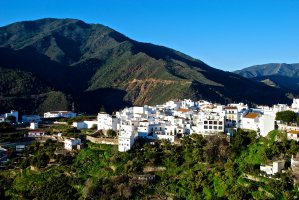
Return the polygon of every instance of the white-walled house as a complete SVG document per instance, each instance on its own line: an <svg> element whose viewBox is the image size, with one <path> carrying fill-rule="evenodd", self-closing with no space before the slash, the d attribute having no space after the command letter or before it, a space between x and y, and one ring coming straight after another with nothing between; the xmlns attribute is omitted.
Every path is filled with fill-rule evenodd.
<svg viewBox="0 0 299 200"><path fill-rule="evenodd" d="M228 128L239 128L240 123L240 119L238 109L236 106L226 106L225 109L225 127Z"/></svg>
<svg viewBox="0 0 299 200"><path fill-rule="evenodd" d="M30 130L27 135L27 137L34 137L32 138L37 137L42 137L46 135L46 131L44 130Z"/></svg>
<svg viewBox="0 0 299 200"><path fill-rule="evenodd" d="M98 122L97 129L100 130L107 130L111 129L115 131L117 130L118 118L115 116L110 116L109 114L102 112L98 114L97 121Z"/></svg>
<svg viewBox="0 0 299 200"><path fill-rule="evenodd" d="M291 106L292 109L299 110L299 98L295 98L294 97L293 102Z"/></svg>
<svg viewBox="0 0 299 200"><path fill-rule="evenodd" d="M198 112L196 116L195 114L193 117L194 118L193 121L194 126L192 126L193 132L205 135L218 134L216 133L224 132L224 122L225 116L224 112L219 113L211 112Z"/></svg>
<svg viewBox="0 0 299 200"><path fill-rule="evenodd" d="M18 111L13 110L9 113L5 113L0 115L1 119L1 121L5 121L6 118L10 116L14 116L16 118L16 122L20 121L18 119Z"/></svg>
<svg viewBox="0 0 299 200"><path fill-rule="evenodd" d="M73 122L73 127L77 128L79 130L85 129L89 129L93 127L94 126L98 126L98 121L84 121L82 122Z"/></svg>
<svg viewBox="0 0 299 200"><path fill-rule="evenodd" d="M65 139L64 142L64 147L67 151L68 150L80 149L80 147L82 143L81 144L81 139L79 138L67 138L69 139Z"/></svg>
<svg viewBox="0 0 299 200"><path fill-rule="evenodd" d="M287 138L290 139L294 140L299 141L299 131L297 130L291 130L287 131Z"/></svg>
<svg viewBox="0 0 299 200"><path fill-rule="evenodd" d="M266 172L265 173L269 176L271 176L279 172L285 168L285 161L283 160L279 160L281 161L274 161L274 162L269 164L263 165L260 166L260 171Z"/></svg>
<svg viewBox="0 0 299 200"><path fill-rule="evenodd" d="M30 128L31 130L35 130L38 129L38 123L34 122L31 122L30 124Z"/></svg>
<svg viewBox="0 0 299 200"><path fill-rule="evenodd" d="M173 135L157 134L156 137L159 141L160 140L164 139L170 142L171 143L173 143L175 139L175 136Z"/></svg>
<svg viewBox="0 0 299 200"><path fill-rule="evenodd" d="M259 131L260 136L266 137L270 131L274 130L275 128L275 116L266 114L262 115L259 119L259 126L258 124L259 128L260 132Z"/></svg>
<svg viewBox="0 0 299 200"><path fill-rule="evenodd" d="M76 113L75 113L71 111L52 111L44 113L44 118L55 118L60 117L69 118L76 117Z"/></svg>
<svg viewBox="0 0 299 200"><path fill-rule="evenodd" d="M84 121L84 122L87 126L88 130L89 129L93 127L98 125L98 121L96 120L93 120L89 121Z"/></svg>
<svg viewBox="0 0 299 200"><path fill-rule="evenodd" d="M74 127L78 130L87 129L87 124L83 122L73 122L72 126Z"/></svg>
<svg viewBox="0 0 299 200"><path fill-rule="evenodd" d="M245 113L241 120L242 120L242 123L241 128L246 129L257 131L258 131L259 127L258 126L259 122L259 118L260 114L259 113L255 113L250 112L246 113Z"/></svg>
<svg viewBox="0 0 299 200"><path fill-rule="evenodd" d="M249 113L244 114L243 118L242 119L241 118L242 122L241 128L246 129L257 131L257 133L261 136L266 137L270 131L274 130L275 128L275 116L266 114L263 115L259 113L247 112Z"/></svg>
<svg viewBox="0 0 299 200"><path fill-rule="evenodd" d="M123 127L122 125L120 132L119 131L118 142L118 150L121 152L125 152L131 149L134 144L135 138L133 130L133 127L130 125L124 125Z"/></svg>

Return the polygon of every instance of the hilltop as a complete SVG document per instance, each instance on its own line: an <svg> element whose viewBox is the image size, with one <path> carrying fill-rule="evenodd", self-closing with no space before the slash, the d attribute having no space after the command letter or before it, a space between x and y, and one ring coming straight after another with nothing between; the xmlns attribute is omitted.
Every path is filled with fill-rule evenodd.
<svg viewBox="0 0 299 200"><path fill-rule="evenodd" d="M287 90L297 93L299 92L299 64L297 63L293 64L279 63L268 63L270 64L257 65L239 70L235 71L235 73L259 82L262 82L270 86Z"/></svg>
<svg viewBox="0 0 299 200"><path fill-rule="evenodd" d="M233 73L227 72L213 68L201 61L169 48L148 43L137 42L110 28L99 24L88 24L82 21L74 19L58 19L48 18L32 21L17 22L0 28L0 68L1 72L0 91L0 111L12 109L18 109L23 112L36 112L41 113L48 110L69 109L74 101L76 111L94 113L98 112L100 105L104 105L109 112L130 105L158 104L176 98L206 99L215 102L224 103L238 101L243 101L247 103L270 104L281 102L288 103L287 90L273 87L248 79Z"/></svg>

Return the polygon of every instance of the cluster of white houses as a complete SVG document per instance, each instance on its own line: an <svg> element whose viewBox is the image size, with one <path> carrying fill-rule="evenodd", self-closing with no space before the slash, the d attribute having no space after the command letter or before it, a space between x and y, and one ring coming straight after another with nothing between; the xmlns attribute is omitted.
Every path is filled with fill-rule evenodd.
<svg viewBox="0 0 299 200"><path fill-rule="evenodd" d="M264 106L259 106L253 109L242 103L223 105L215 104L205 101L193 101L189 99L183 100L175 100L169 101L162 105L137 107L126 108L111 115L101 112L98 115L97 126L99 130L106 130L111 129L119 133L119 151L128 151L134 143L134 137L140 137L154 139L165 139L171 142L178 136L193 134L211 135L221 133L225 133L231 136L238 128L254 130L261 136L265 136L271 131L275 129L275 117L277 112L287 110L292 110L297 113L299 112L299 99L294 99L291 106L284 104L277 104L272 107ZM299 138L299 128L297 131Z"/></svg>
<svg viewBox="0 0 299 200"><path fill-rule="evenodd" d="M291 110L297 113L299 112L299 99L294 99L291 106L284 104L276 104L271 107L267 106L258 106L255 108L249 108L245 103L234 103L226 105L215 104L204 100L196 101L187 99L183 100L172 100L167 102L162 105L150 106L136 106L124 109L116 112L112 115L102 112L98 113L97 120L93 121L74 122L72 125L78 129L84 129L94 127L96 124L98 130L107 130L112 129L118 133L118 139L119 151L126 151L130 149L134 143L136 137L152 139L165 139L173 143L176 137L180 136L193 134L212 135L222 133L232 136L238 128L254 130L261 136L265 136L271 131L275 129L275 117L277 112ZM23 115L22 121L27 122L31 122L31 133L34 137L37 134L43 134L38 132L38 123L42 119L36 115ZM299 141L299 127L293 126L289 126L282 124L278 124L279 128L287 131L289 139L294 139ZM64 117L68 118L75 117L76 113L69 111L51 111L44 114L44 118ZM18 111L11 111L11 113L7 113L0 115L0 121L10 116L15 116L18 122Z"/></svg>

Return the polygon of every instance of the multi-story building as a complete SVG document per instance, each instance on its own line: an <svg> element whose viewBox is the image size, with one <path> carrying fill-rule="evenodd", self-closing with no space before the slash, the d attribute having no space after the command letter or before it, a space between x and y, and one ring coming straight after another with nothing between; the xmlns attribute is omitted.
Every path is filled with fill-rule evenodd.
<svg viewBox="0 0 299 200"><path fill-rule="evenodd" d="M130 125L123 125L122 127L121 125L121 130L119 131L118 142L118 150L121 152L125 152L131 149L134 144L135 138L133 130L133 127Z"/></svg>
<svg viewBox="0 0 299 200"><path fill-rule="evenodd" d="M225 114L224 112L217 113L213 112L198 112L198 114L194 116L193 122L194 126L192 126L193 131L200 134L207 135L218 134L216 133L224 132L224 128L225 122L224 124Z"/></svg>
<svg viewBox="0 0 299 200"><path fill-rule="evenodd" d="M100 113L99 113L97 118L98 120L98 124L97 129L100 130L107 130L111 129L115 131L117 130L118 118L115 116L110 116L109 114L102 112Z"/></svg>
<svg viewBox="0 0 299 200"><path fill-rule="evenodd" d="M44 118L56 118L60 117L69 118L76 117L76 113L69 111L52 111L44 113Z"/></svg>

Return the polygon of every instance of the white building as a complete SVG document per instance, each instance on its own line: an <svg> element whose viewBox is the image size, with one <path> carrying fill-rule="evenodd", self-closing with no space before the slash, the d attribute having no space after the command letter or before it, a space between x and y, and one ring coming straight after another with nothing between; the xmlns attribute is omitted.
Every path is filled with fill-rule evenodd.
<svg viewBox="0 0 299 200"><path fill-rule="evenodd" d="M274 130L275 128L275 116L266 114L262 115L259 119L259 126L258 124L260 132L260 136L266 137L270 131Z"/></svg>
<svg viewBox="0 0 299 200"><path fill-rule="evenodd" d="M299 108L299 98L295 98L294 97L293 102L291 106L292 109L294 109L298 110Z"/></svg>
<svg viewBox="0 0 299 200"><path fill-rule="evenodd" d="M64 142L64 147L66 150L70 150L79 149L81 148L81 139L79 138L68 138L70 139L65 139Z"/></svg>
<svg viewBox="0 0 299 200"><path fill-rule="evenodd" d="M60 117L69 118L76 117L76 113L69 111L52 111L44 113L44 118L55 118Z"/></svg>
<svg viewBox="0 0 299 200"><path fill-rule="evenodd" d="M82 121L84 122L80 121L82 122L73 122L72 126L78 129L76 130L89 129L95 126L97 127L98 125L98 121Z"/></svg>
<svg viewBox="0 0 299 200"><path fill-rule="evenodd" d="M97 128L99 130L107 130L111 129L115 131L117 131L118 120L119 119L115 117L117 116L110 116L109 114L102 112L100 114L99 112L97 119L98 119L97 123L98 121Z"/></svg>
<svg viewBox="0 0 299 200"><path fill-rule="evenodd" d="M30 124L30 128L31 130L35 130L38 129L38 123L34 122L31 122Z"/></svg>
<svg viewBox="0 0 299 200"><path fill-rule="evenodd" d="M73 122L72 126L74 127L78 130L87 129L87 124L84 122Z"/></svg>
<svg viewBox="0 0 299 200"><path fill-rule="evenodd" d="M260 167L260 171L262 171L266 173L267 175L271 176L279 172L281 172L281 170L285 168L285 161L283 160L279 160L281 161L274 161L274 162L270 164L262 165Z"/></svg>
<svg viewBox="0 0 299 200"><path fill-rule="evenodd" d="M211 112L198 112L196 116L195 114L193 117L194 118L193 121L194 126L192 126L194 133L197 133L205 135L218 134L216 133L224 132L224 125L225 113L223 112L219 113Z"/></svg>
<svg viewBox="0 0 299 200"><path fill-rule="evenodd" d="M124 125L126 126L122 126L121 130L120 130L118 138L118 150L121 152L125 152L131 149L134 143L134 136L133 127L130 125Z"/></svg>
<svg viewBox="0 0 299 200"><path fill-rule="evenodd" d="M16 118L16 122L18 122L18 111L13 110L9 113L5 113L0 115L1 119L0 117L0 122L4 122L5 121L7 117L12 116L14 116Z"/></svg>
<svg viewBox="0 0 299 200"><path fill-rule="evenodd" d="M239 128L240 123L240 119L238 109L236 106L226 106L225 109L225 127L228 128Z"/></svg>
<svg viewBox="0 0 299 200"><path fill-rule="evenodd" d="M27 136L30 137L41 137L46 135L46 131L42 130L31 130L29 131Z"/></svg>
<svg viewBox="0 0 299 200"><path fill-rule="evenodd" d="M270 131L274 130L275 128L275 116L266 114L263 115L259 113L254 113L250 112L243 115L242 121L241 128L246 129L253 130L257 132L260 136L266 137Z"/></svg>
<svg viewBox="0 0 299 200"><path fill-rule="evenodd" d="M299 141L299 131L297 130L291 130L287 131L287 138L290 139L294 140Z"/></svg>
<svg viewBox="0 0 299 200"><path fill-rule="evenodd" d="M175 136L173 135L167 135L161 134L157 134L156 137L159 141L160 140L164 139L170 142L171 143L173 143L175 139Z"/></svg>

